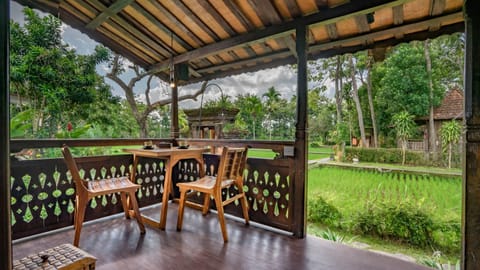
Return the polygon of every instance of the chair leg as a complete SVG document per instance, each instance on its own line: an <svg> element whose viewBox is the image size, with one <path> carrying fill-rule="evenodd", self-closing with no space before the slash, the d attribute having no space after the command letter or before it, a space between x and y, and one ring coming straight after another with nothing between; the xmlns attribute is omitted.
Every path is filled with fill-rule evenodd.
<svg viewBox="0 0 480 270"><path fill-rule="evenodd" d="M202 211L202 215L204 215L204 216L208 213L210 205L210 194L204 193L204 202Z"/></svg>
<svg viewBox="0 0 480 270"><path fill-rule="evenodd" d="M249 223L248 205L248 203L245 195L244 194L240 200L242 207L243 215L245 220L245 224L248 225Z"/></svg>
<svg viewBox="0 0 480 270"><path fill-rule="evenodd" d="M74 222L73 226L75 230L76 228L76 221L77 221L79 217L78 218L79 206L79 197L77 194L75 199L74 214Z"/></svg>
<svg viewBox="0 0 480 270"><path fill-rule="evenodd" d="M74 225L75 229L74 243L73 245L77 247L79 246L79 241L83 223L84 218L87 204L88 204L89 200L81 198L77 198L78 202L75 217Z"/></svg>
<svg viewBox="0 0 480 270"><path fill-rule="evenodd" d="M183 219L185 203L186 198L186 194L187 190L180 189L180 195L178 212L177 223L177 231L181 231L182 229Z"/></svg>
<svg viewBox="0 0 480 270"><path fill-rule="evenodd" d="M224 241L224 242L228 242L228 237L226 228L226 224L225 220L224 211L221 194L221 191L219 194L215 194L214 198L215 200L217 211L219 221L223 237Z"/></svg>
<svg viewBox="0 0 480 270"><path fill-rule="evenodd" d="M138 203L135 196L135 191L130 191L129 194L128 198L133 209L137 223L141 232L141 234L145 234L145 227L143 223L142 217L139 208Z"/></svg>
<svg viewBox="0 0 480 270"><path fill-rule="evenodd" d="M244 184L240 183L238 184L237 185L237 189L239 190L239 194L241 194L240 202L242 207L243 216L247 225L249 224L248 204L248 202L245 194L243 190L243 185Z"/></svg>

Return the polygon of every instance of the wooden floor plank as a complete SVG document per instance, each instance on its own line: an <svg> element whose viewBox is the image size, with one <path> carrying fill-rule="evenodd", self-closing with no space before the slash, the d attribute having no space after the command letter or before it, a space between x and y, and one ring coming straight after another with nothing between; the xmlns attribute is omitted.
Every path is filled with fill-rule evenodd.
<svg viewBox="0 0 480 270"><path fill-rule="evenodd" d="M97 270L121 269L125 270L176 269L253 269L257 270L288 269L316 269L377 270L430 269L391 257L335 243L311 236L299 239L269 231L253 226L246 226L240 222L229 219L227 223L229 242L224 244L215 212L204 217L196 210L185 208L184 225L181 232L176 232L177 204L169 204L167 225L165 231L148 227L145 236L140 234L135 220L125 220L122 216L88 224L83 227L80 243L80 248L97 257ZM17 259L63 243L72 243L74 233L72 229L25 241L15 242L13 246L13 258ZM147 209L142 209L142 213L155 218L159 218L159 207Z"/></svg>

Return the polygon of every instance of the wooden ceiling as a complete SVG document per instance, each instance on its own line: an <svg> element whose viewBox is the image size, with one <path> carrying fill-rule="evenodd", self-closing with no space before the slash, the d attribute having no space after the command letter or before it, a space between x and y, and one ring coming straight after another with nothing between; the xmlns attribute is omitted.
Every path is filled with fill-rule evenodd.
<svg viewBox="0 0 480 270"><path fill-rule="evenodd" d="M401 42L430 38L464 30L462 7L464 0L399 0L395 1L363 0L350 1L340 0L70 0L15 0L21 4L42 10L57 16L67 24L85 33L95 40L146 69L158 72L159 77L167 81L169 77L169 67L172 61L176 64L188 64L188 79L179 83L186 84L284 65L296 63L295 30L298 25L309 25L309 60L367 49L378 51Z"/></svg>

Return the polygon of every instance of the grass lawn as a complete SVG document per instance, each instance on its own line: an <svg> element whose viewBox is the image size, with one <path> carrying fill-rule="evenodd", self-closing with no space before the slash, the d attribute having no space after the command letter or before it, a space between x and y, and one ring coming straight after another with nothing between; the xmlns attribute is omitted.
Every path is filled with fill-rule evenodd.
<svg viewBox="0 0 480 270"><path fill-rule="evenodd" d="M313 160L326 158L330 157L330 153L333 153L330 147L318 147L314 148L310 148L308 149L309 153L308 154L308 160ZM271 150L265 149L249 149L248 156L248 157L257 158L265 158L272 159L275 157L275 153Z"/></svg>
<svg viewBox="0 0 480 270"><path fill-rule="evenodd" d="M383 203L393 205L409 202L416 205L425 212L436 222L440 224L460 224L461 216L461 203L462 197L460 177L444 177L425 175L414 175L399 173L383 173L376 171L368 171L357 168L351 169L328 167L320 167L309 170L308 190L308 197L309 201L320 195L326 202L338 209L342 216L342 222L346 224L351 223L354 216L359 212L365 209L369 203ZM373 249L383 250L394 253L398 252L407 254L418 259L431 256L434 250L430 247L425 250L398 244L393 241L386 241L370 236L358 236L355 241L364 242L371 245ZM444 235L440 233L434 233L434 237L446 245L453 246L453 250L459 250L459 235ZM454 262L459 259L460 254L449 250L444 258ZM322 224L309 224L310 234L318 234L322 229ZM336 228L329 228L338 231L348 239L354 236L347 230L340 231Z"/></svg>

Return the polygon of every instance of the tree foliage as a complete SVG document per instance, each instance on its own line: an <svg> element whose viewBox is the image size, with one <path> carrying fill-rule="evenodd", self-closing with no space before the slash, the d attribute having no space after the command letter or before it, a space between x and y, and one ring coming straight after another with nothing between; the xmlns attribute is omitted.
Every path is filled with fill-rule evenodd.
<svg viewBox="0 0 480 270"><path fill-rule="evenodd" d="M452 120L442 124L442 126L440 130L440 136L442 141L443 151L448 153L448 168L451 168L452 152L453 146L457 144L458 144L459 141L461 136L462 131L462 127L460 123L456 120Z"/></svg>
<svg viewBox="0 0 480 270"><path fill-rule="evenodd" d="M406 164L405 163L405 154L407 146L408 139L413 136L416 130L416 125L413 119L413 115L410 114L406 111L395 113L392 119L392 123L396 132L397 138L401 143L402 149L402 165Z"/></svg>
<svg viewBox="0 0 480 270"><path fill-rule="evenodd" d="M11 84L10 93L19 97L25 102L12 111L13 116L18 112L28 109L32 110L32 127L30 136L43 137L51 137L58 133L67 123L84 120L89 117L87 108L98 100L100 96L104 97L110 93L108 87L104 86L103 79L96 74L95 66L106 59L105 51L99 48L91 55L79 55L61 41L61 24L58 19L50 15L42 18L29 8L24 8L25 22L23 27L11 20L11 45L10 49L11 69Z"/></svg>

